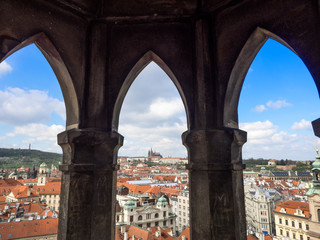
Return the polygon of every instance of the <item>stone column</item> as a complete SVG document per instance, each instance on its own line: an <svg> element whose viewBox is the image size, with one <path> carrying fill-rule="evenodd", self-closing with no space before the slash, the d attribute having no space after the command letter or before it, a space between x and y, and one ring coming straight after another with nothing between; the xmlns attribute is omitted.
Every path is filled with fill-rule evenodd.
<svg viewBox="0 0 320 240"><path fill-rule="evenodd" d="M190 193L191 239L208 239L217 240L222 239L226 240L237 239L242 240L246 238L246 231L242 172L243 166L241 159L241 150L242 146L246 140L246 132L237 129L225 128L224 129L200 130L194 130L188 131L183 134L183 143L187 147L189 154L189 163L187 166L190 172Z"/></svg>
<svg viewBox="0 0 320 240"><path fill-rule="evenodd" d="M312 120L312 125L315 136L320 137L320 118L317 119L313 121Z"/></svg>
<svg viewBox="0 0 320 240"><path fill-rule="evenodd" d="M60 203L59 224L58 239L62 240L67 239L87 240L91 239L98 240L107 239L114 240L115 197L116 175L117 172L116 157L118 149L122 146L123 137L116 132L107 132L95 129L73 129L58 134L58 142L63 150L63 164L59 166L62 173L62 183Z"/></svg>

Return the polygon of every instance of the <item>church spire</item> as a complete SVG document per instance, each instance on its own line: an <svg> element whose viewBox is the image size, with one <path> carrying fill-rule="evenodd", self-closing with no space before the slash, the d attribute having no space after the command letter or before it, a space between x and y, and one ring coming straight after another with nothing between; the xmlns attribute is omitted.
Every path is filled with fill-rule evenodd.
<svg viewBox="0 0 320 240"><path fill-rule="evenodd" d="M316 161L312 164L313 182L313 187L309 189L306 195L312 195L316 194L320 195L320 160L319 151L317 147L316 152L317 152Z"/></svg>

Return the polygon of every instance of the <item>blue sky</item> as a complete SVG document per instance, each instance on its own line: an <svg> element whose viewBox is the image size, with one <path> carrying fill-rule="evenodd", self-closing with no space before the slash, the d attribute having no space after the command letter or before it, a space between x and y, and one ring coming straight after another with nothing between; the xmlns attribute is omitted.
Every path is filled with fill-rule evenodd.
<svg viewBox="0 0 320 240"><path fill-rule="evenodd" d="M243 147L243 158L257 157L280 159L292 159L301 160L314 159L315 153L315 147L318 142L312 131L310 121L317 119L320 115L319 100L318 94L313 80L305 65L293 52L276 41L268 40L256 57L247 74L240 97L239 106L239 116L240 128L248 131L248 141ZM57 152L61 152L60 148L56 143L56 134L64 130L65 122L65 112L62 94L57 80L47 61L35 45L30 45L13 54L0 64L0 147L27 148L30 142L34 149ZM124 101L120 115L119 132L126 137L124 145L120 150L118 154L132 156L145 155L150 147L160 152L165 156L187 156L186 150L181 143L181 135L186 129L186 117L182 102L177 90L172 82L164 72L154 63L150 63L141 73L133 83Z"/></svg>

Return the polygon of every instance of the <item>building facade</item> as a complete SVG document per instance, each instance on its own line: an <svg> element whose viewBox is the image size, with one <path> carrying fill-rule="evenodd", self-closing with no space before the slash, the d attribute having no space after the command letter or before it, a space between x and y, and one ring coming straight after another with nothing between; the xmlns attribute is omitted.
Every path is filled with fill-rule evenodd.
<svg viewBox="0 0 320 240"><path fill-rule="evenodd" d="M273 212L277 203L281 200L281 196L278 192L274 190L258 189L254 189L250 188L245 194L245 204L246 212L247 228L250 234L255 233L273 234L275 232L274 217Z"/></svg>
<svg viewBox="0 0 320 240"><path fill-rule="evenodd" d="M292 201L286 201L278 204L274 212L275 218L276 232L276 236L281 240L288 240L292 239L305 240L310 240L310 237L306 235L309 230L310 226L308 220L310 216L309 213L309 204L304 202Z"/></svg>
<svg viewBox="0 0 320 240"><path fill-rule="evenodd" d="M186 228L190 226L190 215L189 211L190 207L189 202L189 191L187 190L182 190L184 191L180 191L180 192L177 199L177 214L178 218L177 223L177 231L181 233Z"/></svg>
<svg viewBox="0 0 320 240"><path fill-rule="evenodd" d="M309 230L307 234L311 240L319 240L320 238L320 157L317 149L317 154L316 161L312 164L313 182L313 187L309 189L309 190L306 194L308 197L310 213L309 226L310 226Z"/></svg>
<svg viewBox="0 0 320 240"><path fill-rule="evenodd" d="M158 226L162 228L167 228L176 229L176 220L177 216L173 213L171 207L168 203L167 199L164 196L160 197L155 205L146 204L145 206L137 206L137 202L132 199L127 199L122 206L122 208L118 208L116 216L116 226L118 227L131 225L135 225L141 228L145 228L146 229L152 227Z"/></svg>

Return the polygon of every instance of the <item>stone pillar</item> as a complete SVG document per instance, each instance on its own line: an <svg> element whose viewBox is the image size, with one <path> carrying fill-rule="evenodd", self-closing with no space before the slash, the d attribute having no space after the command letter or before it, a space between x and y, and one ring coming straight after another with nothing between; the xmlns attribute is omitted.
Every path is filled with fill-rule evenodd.
<svg viewBox="0 0 320 240"><path fill-rule="evenodd" d="M243 166L241 156L241 150L242 146L246 140L246 132L237 129L225 128L224 129L200 130L194 130L188 131L183 134L183 143L187 147L189 154L189 163L187 166L190 172L190 193L191 239L208 239L217 240L222 239L226 240L237 239L241 240L246 239L246 233L245 212L243 186Z"/></svg>
<svg viewBox="0 0 320 240"><path fill-rule="evenodd" d="M73 129L58 134L58 142L63 150L63 164L59 166L62 173L62 185L60 203L58 238L60 240L68 239L87 240L91 239L98 240L106 239L114 240L115 199L115 193L117 166L116 157L118 149L122 146L123 137L116 132L107 132L95 129Z"/></svg>
<svg viewBox="0 0 320 240"><path fill-rule="evenodd" d="M313 121L312 120L312 125L315 136L320 137L320 118L317 119Z"/></svg>

